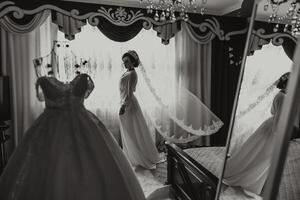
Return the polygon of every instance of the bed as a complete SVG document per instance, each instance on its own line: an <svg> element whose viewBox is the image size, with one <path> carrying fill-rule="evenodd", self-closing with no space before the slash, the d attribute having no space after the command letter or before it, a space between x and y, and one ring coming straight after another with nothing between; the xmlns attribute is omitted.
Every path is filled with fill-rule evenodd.
<svg viewBox="0 0 300 200"><path fill-rule="evenodd" d="M195 160L190 157L189 155L174 144L167 144L167 152L168 171L167 184L170 184L179 198L188 200L189 199L204 199L209 200L214 199L215 194L218 182L218 178L203 166Z"/></svg>
<svg viewBox="0 0 300 200"><path fill-rule="evenodd" d="M188 200L214 200L218 182L218 178L224 157L225 147L208 147L192 148L183 150L174 144L166 144L167 148L168 161L168 173L167 184L170 184L179 199ZM289 150L283 174L277 199L284 200L295 200L300 198L300 138L290 141ZM262 199L262 197L257 195L247 195L240 187L229 187L223 184L220 196L220 200L239 200Z"/></svg>

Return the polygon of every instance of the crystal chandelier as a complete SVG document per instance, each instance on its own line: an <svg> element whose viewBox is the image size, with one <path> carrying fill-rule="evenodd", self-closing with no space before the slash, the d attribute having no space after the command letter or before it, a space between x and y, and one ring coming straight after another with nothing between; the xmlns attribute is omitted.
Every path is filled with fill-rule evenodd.
<svg viewBox="0 0 300 200"><path fill-rule="evenodd" d="M188 13L191 12L197 13L199 9L201 11L200 12L203 16L207 2L207 0L199 0L202 2L198 4L196 0L159 0L155 2L154 1L156 0L140 0L141 4L145 3L146 5L147 12L150 14L154 13L154 20L157 21L163 22L164 21L170 20L170 22L174 22L179 19L182 19L186 21L189 19Z"/></svg>
<svg viewBox="0 0 300 200"><path fill-rule="evenodd" d="M279 26L280 22L285 24L284 31L286 32L290 32L293 36L298 37L300 36L300 0L267 0L266 4L264 6L264 11L268 11L269 7L273 11L268 20L270 22L275 22L277 19L277 23L274 28L274 32L278 31ZM287 4L290 3L290 6L286 12L287 13L283 16L278 16L278 11L281 5Z"/></svg>

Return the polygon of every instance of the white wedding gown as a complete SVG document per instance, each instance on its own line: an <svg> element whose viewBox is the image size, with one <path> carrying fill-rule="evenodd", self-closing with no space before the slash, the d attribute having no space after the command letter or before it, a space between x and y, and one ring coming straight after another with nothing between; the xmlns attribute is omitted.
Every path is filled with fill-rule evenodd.
<svg viewBox="0 0 300 200"><path fill-rule="evenodd" d="M271 159L272 153L274 146L275 130L278 120L281 108L285 94L280 91L274 98L271 111L272 116L263 122L259 127L246 141L240 149L232 153L230 157L227 161L223 180L227 185L234 186L240 186L247 191L249 191L259 195L261 193L267 177L271 163Z"/></svg>
<svg viewBox="0 0 300 200"><path fill-rule="evenodd" d="M152 169L156 167L156 163L160 161L159 154L152 138L146 122L139 104L134 94L137 82L137 75L135 70L131 70L124 73L120 80L120 89L121 103L126 105L125 113L122 115L120 115L120 126L123 150L133 166L141 166L148 169Z"/></svg>
<svg viewBox="0 0 300 200"><path fill-rule="evenodd" d="M84 108L83 102L88 96L94 87L91 78L85 74L80 74L68 84L65 84L52 77L42 77L38 79L37 84L41 86L45 99L46 109L33 124L27 132L19 145L11 157L0 179L0 200L122 200L144 200L145 196L131 167L122 150L118 145L112 135L96 116Z"/></svg>

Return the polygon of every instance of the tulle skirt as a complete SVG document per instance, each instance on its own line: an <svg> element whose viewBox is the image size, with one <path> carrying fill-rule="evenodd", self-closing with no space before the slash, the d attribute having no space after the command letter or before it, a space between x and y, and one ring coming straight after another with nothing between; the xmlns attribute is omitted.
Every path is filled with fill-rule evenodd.
<svg viewBox="0 0 300 200"><path fill-rule="evenodd" d="M95 115L83 108L74 110L47 109L39 117L25 134L24 138L11 157L0 179L0 199L5 200L108 200L116 200L120 199L137 200L141 200L145 199L143 192L124 154L111 134Z"/></svg>

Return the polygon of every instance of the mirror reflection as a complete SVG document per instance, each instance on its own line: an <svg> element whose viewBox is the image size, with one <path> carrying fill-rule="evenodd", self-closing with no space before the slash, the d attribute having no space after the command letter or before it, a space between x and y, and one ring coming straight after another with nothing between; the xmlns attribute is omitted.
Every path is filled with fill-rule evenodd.
<svg viewBox="0 0 300 200"><path fill-rule="evenodd" d="M116 28L118 21L108 25L101 17L103 24L92 27L93 20L88 21L69 18L54 9L51 13L47 10L37 14L40 21L28 30L17 30L19 34L15 33L11 26L18 27L19 23L26 24L30 17L20 21L10 19L11 15L1 18L1 31L2 59L1 74L9 77L11 95L5 95L11 98L12 111L10 116L2 119L11 127L3 133L2 141L5 146L0 183L0 199L33 199L146 199L180 198L185 199L214 199L222 163L225 158L224 150L246 36L248 23L246 18L191 14L175 22L163 24L157 23L150 29L139 21L129 34L127 29ZM126 14L127 8L113 7L118 15ZM227 194L221 193L221 198L225 198ZM73 4L77 8L83 4ZM102 11L106 9L111 7L101 7ZM85 5L87 10L93 7ZM71 183L72 191L68 188Z"/></svg>
<svg viewBox="0 0 300 200"><path fill-rule="evenodd" d="M229 158L227 158L223 180L222 190L227 192L227 194L234 193L239 194L241 199L261 199L265 191L267 178L271 164L272 153L274 148L275 132L279 117L283 101L286 95L286 89L292 65L292 59L296 41L296 31L290 21L284 17L285 13L278 12L278 6L271 3L262 1L259 5L253 30L250 39L250 44L247 55L241 88L239 95L237 110L235 116L234 126L230 143ZM281 178L285 182L280 185L280 187L277 199L296 199L298 188L291 186L295 184L292 177L297 177L297 172L290 168L291 164L286 164L283 174ZM286 159L296 161L298 158L292 153L299 152L299 146L298 142L299 132L299 119L296 119L293 129L293 136L290 142L290 151ZM268 10L268 6L275 7L270 18L265 17ZM293 167L297 168L297 164L293 163ZM288 184L291 188L287 189Z"/></svg>

